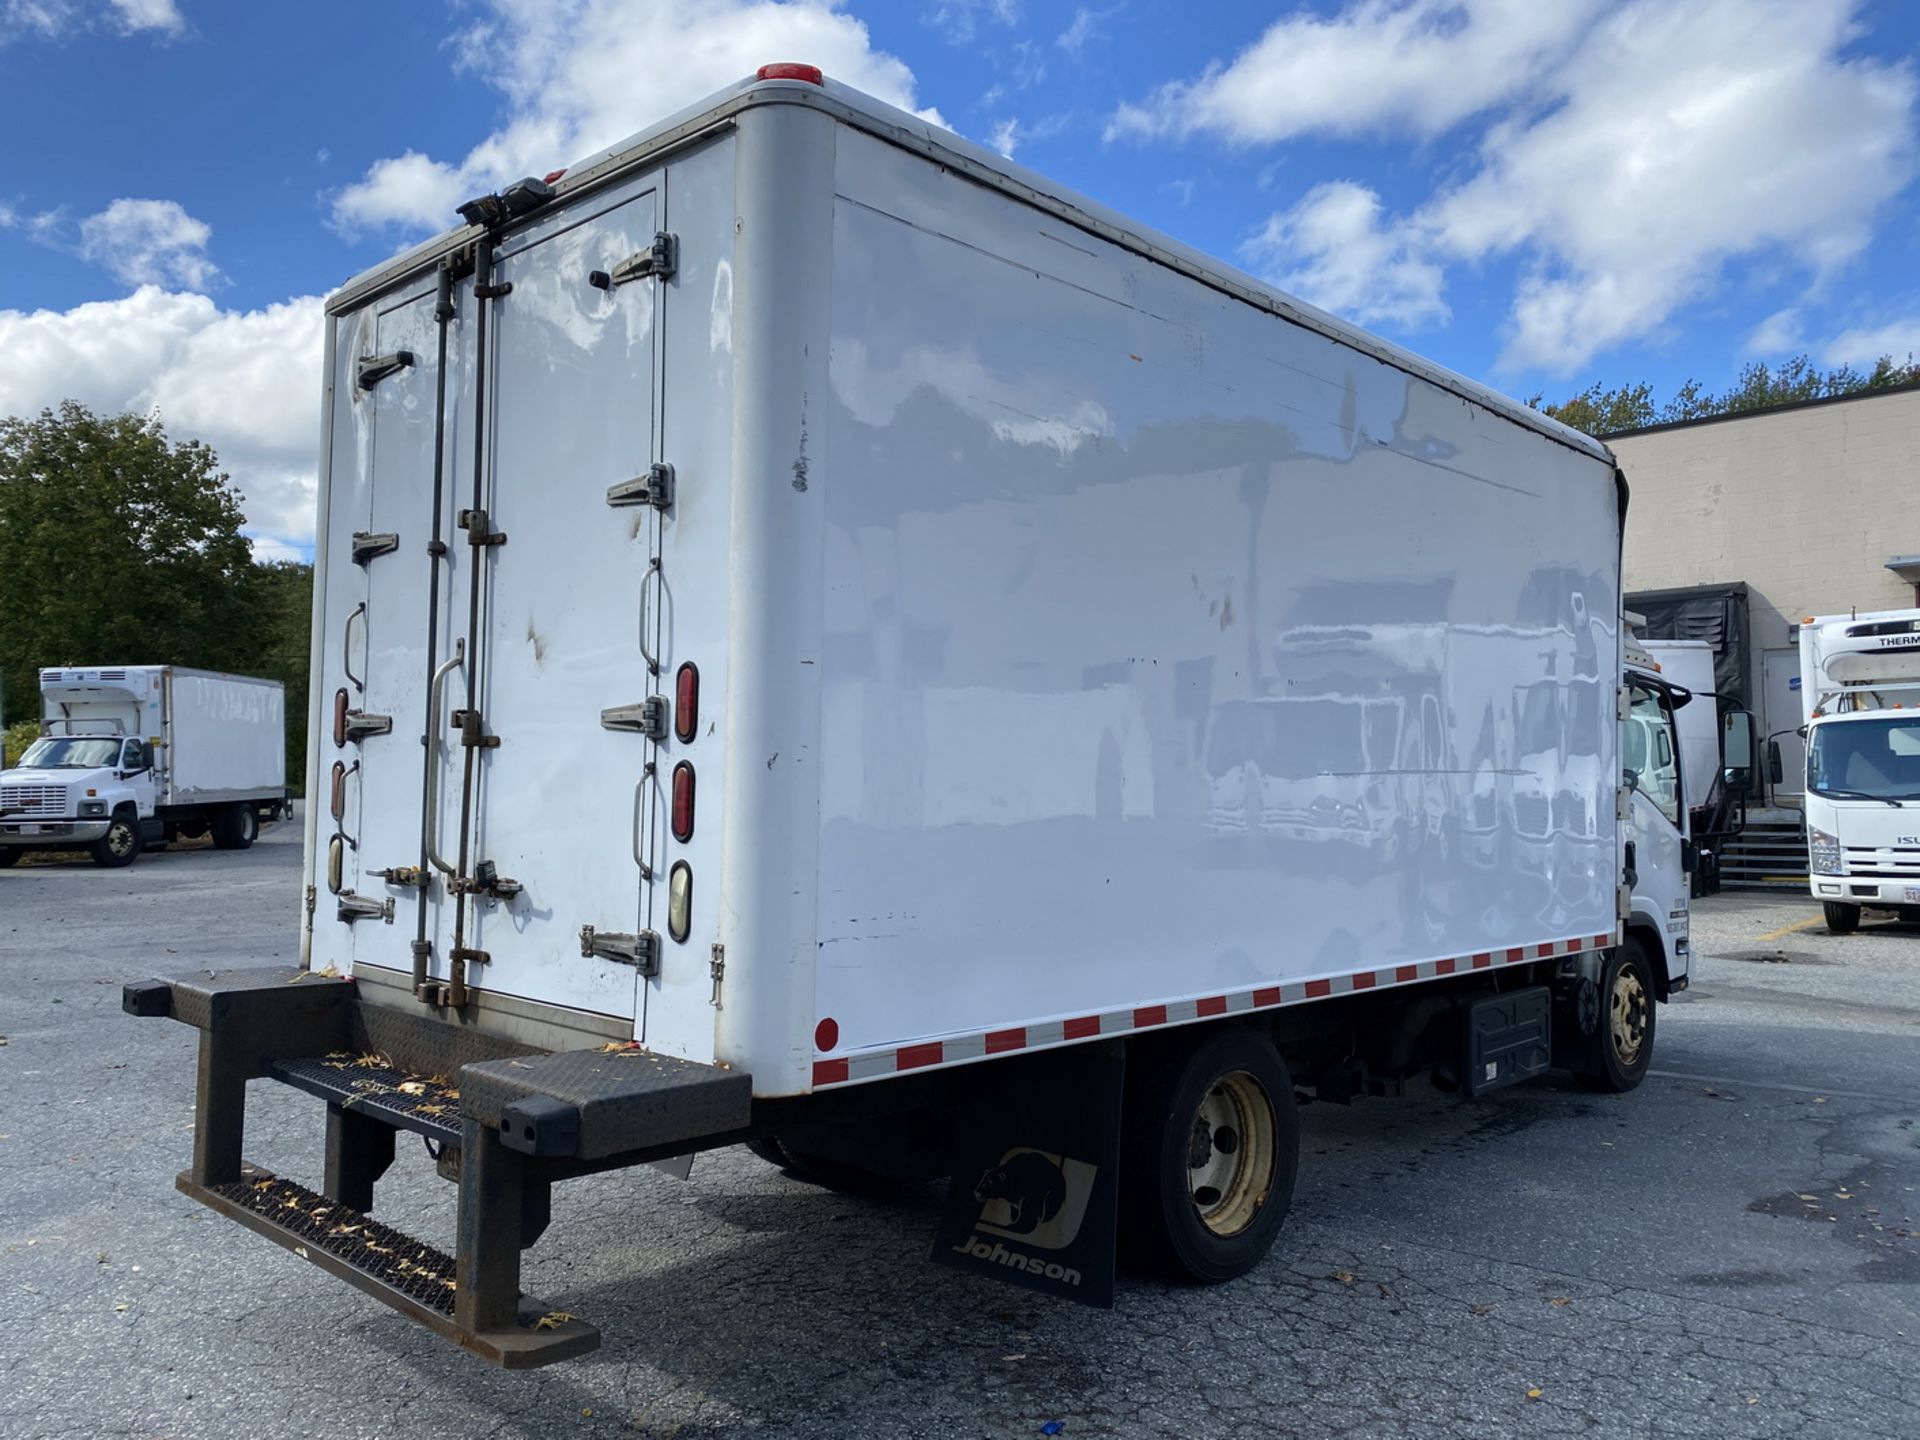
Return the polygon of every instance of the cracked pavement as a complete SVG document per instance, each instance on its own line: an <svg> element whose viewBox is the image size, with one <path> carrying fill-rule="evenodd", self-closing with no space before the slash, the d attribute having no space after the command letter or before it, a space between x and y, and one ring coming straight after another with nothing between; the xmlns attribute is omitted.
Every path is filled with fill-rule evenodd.
<svg viewBox="0 0 1920 1440"><path fill-rule="evenodd" d="M687 1183L648 1168L559 1186L552 1229L527 1258L526 1289L601 1326L599 1353L529 1375L501 1374L173 1191L190 1145L194 1037L184 1027L120 1014L122 981L204 963L267 963L297 954L298 830L283 824L245 854L187 847L108 873L76 860L0 871L0 1325L0 1433L10 1437L581 1436L1027 1436L1060 1419L1066 1436L1896 1436L1920 1432L1920 1099L1920 927L1875 924L1844 940L1805 925L1816 910L1803 895L1723 896L1697 903L1695 989L1661 1013L1655 1075L1633 1096L1592 1096L1557 1078L1467 1104L1423 1088L1412 1099L1305 1108L1295 1210L1272 1257L1249 1278L1209 1291L1123 1277L1111 1313L1068 1306L929 1264L935 1192L879 1201L820 1192L735 1149L700 1157ZM249 1158L313 1183L321 1170L321 1107L308 1097L259 1081L249 1097ZM381 1218L434 1244L451 1243L453 1193L407 1136L379 1196Z"/></svg>

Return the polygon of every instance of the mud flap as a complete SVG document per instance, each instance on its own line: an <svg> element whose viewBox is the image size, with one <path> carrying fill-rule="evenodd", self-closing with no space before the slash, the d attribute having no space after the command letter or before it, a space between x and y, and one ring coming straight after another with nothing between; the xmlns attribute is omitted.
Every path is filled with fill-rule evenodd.
<svg viewBox="0 0 1920 1440"><path fill-rule="evenodd" d="M1541 1074L1551 1062L1552 1007L1550 991L1545 985L1493 995L1474 1001L1467 1009L1463 1074L1465 1094L1473 1098L1529 1079Z"/></svg>
<svg viewBox="0 0 1920 1440"><path fill-rule="evenodd" d="M989 1064L981 1069L981 1084L970 1088L965 1109L955 1116L956 1146L948 1204L935 1239L934 1260L1087 1305L1109 1307L1113 1304L1121 1108L1125 1050L1118 1040Z"/></svg>

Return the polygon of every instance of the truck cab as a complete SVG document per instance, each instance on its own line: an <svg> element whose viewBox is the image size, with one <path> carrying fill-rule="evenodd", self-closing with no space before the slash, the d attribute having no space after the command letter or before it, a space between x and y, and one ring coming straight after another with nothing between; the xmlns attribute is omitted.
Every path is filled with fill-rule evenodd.
<svg viewBox="0 0 1920 1440"><path fill-rule="evenodd" d="M87 847L102 865L124 864L136 854L138 825L155 817L156 791L153 748L143 739L130 735L43 735L26 750L19 766L0 774L0 867L11 865L31 848Z"/></svg>
<svg viewBox="0 0 1920 1440"><path fill-rule="evenodd" d="M1865 909L1891 909L1906 919L1920 919L1920 609L1836 617L1807 617L1800 628L1801 684L1807 754L1804 805L1809 854L1809 885L1833 934L1857 930ZM1775 780L1781 777L1777 743L1769 749Z"/></svg>
<svg viewBox="0 0 1920 1440"><path fill-rule="evenodd" d="M1666 681L1649 655L1630 639L1626 647L1625 706L1621 728L1622 779L1627 792L1625 840L1627 847L1626 882L1631 892L1626 936L1648 952L1662 997L1686 988L1690 979L1690 876L1693 866L1690 818L1675 713L1693 701L1691 693ZM1731 782L1744 788L1747 779L1734 775Z"/></svg>

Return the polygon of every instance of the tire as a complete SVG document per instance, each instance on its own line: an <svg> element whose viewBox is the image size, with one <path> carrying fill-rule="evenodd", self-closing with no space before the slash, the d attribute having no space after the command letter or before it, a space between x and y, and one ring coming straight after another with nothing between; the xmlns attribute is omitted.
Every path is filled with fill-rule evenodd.
<svg viewBox="0 0 1920 1440"><path fill-rule="evenodd" d="M776 1137L764 1137L744 1143L751 1153L777 1167L793 1178L839 1193L869 1196L897 1194L906 1187L903 1182L838 1160L816 1155L795 1147Z"/></svg>
<svg viewBox="0 0 1920 1440"><path fill-rule="evenodd" d="M25 847L10 845L0 846L0 869L10 868L16 864L26 852Z"/></svg>
<svg viewBox="0 0 1920 1440"><path fill-rule="evenodd" d="M123 868L133 863L142 848L138 820L127 812L116 812L111 818L107 833L88 847L90 855L97 866L104 868Z"/></svg>
<svg viewBox="0 0 1920 1440"><path fill-rule="evenodd" d="M1630 938L1610 954L1601 978L1600 1021L1603 1030L1598 1048L1599 1070L1576 1076L1585 1088L1620 1094L1633 1090L1646 1078L1654 1048L1657 1014L1653 968L1640 941Z"/></svg>
<svg viewBox="0 0 1920 1440"><path fill-rule="evenodd" d="M1862 907L1855 905L1828 901L1822 903L1827 931L1835 935L1846 935L1854 933L1860 926L1862 915Z"/></svg>
<svg viewBox="0 0 1920 1440"><path fill-rule="evenodd" d="M251 803L239 803L225 807L214 819L212 829L215 848L226 850L244 850L250 848L258 837L259 825L257 812Z"/></svg>
<svg viewBox="0 0 1920 1440"><path fill-rule="evenodd" d="M1208 1027L1215 1033L1140 1044L1129 1055L1121 1144L1120 1245L1130 1262L1174 1279L1211 1284L1234 1279L1257 1266L1272 1246L1290 1205L1298 1159L1298 1120L1293 1087L1285 1065L1269 1037L1253 1029Z"/></svg>

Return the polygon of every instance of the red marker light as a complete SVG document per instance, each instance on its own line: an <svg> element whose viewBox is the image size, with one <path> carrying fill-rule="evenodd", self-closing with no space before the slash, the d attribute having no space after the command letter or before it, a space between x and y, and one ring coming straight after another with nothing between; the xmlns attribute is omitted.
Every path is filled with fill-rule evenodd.
<svg viewBox="0 0 1920 1440"><path fill-rule="evenodd" d="M559 181L568 171L564 168L551 171L543 177L543 183L547 185L552 185Z"/></svg>
<svg viewBox="0 0 1920 1440"><path fill-rule="evenodd" d="M346 726L348 706L348 694L346 688L338 689L334 698L333 715L333 739L336 747L342 747L346 742Z"/></svg>
<svg viewBox="0 0 1920 1440"><path fill-rule="evenodd" d="M774 63L760 66L756 77L761 80L795 80L821 86L824 82L823 72L816 66L798 63Z"/></svg>
<svg viewBox="0 0 1920 1440"><path fill-rule="evenodd" d="M676 687L674 728L677 739L682 743L689 743L695 738L698 724L698 701L699 679L697 668L690 662L681 664L676 674Z"/></svg>
<svg viewBox="0 0 1920 1440"><path fill-rule="evenodd" d="M694 829L695 777L692 765L683 761L675 766L672 778L670 828L675 839L683 843L689 841Z"/></svg>

